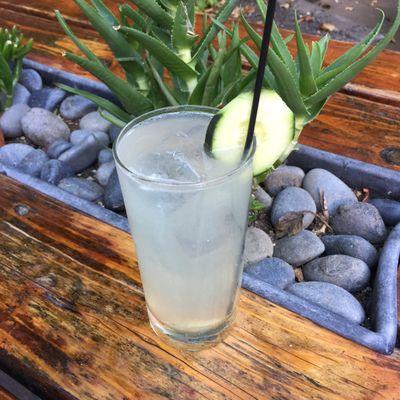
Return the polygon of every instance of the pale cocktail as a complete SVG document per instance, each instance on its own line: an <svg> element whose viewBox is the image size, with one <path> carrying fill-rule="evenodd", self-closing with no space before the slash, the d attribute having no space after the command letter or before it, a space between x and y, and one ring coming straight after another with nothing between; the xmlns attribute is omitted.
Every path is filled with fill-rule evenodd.
<svg viewBox="0 0 400 400"><path fill-rule="evenodd" d="M193 344L215 341L232 322L242 271L242 257L252 179L252 157L233 164L215 160L204 153L203 145L207 127L216 110L212 108L183 106L155 111L133 121L123 130L114 147L114 152L128 217L136 247L138 259L150 321L155 331L177 341Z"/></svg>

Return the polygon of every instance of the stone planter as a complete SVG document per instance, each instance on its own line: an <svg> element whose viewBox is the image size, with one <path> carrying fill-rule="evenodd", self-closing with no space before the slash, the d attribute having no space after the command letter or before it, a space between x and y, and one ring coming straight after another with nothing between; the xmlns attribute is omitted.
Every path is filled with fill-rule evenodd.
<svg viewBox="0 0 400 400"><path fill-rule="evenodd" d="M396 288L396 281L400 252L400 223L389 234L382 249L372 285L371 307L366 311L371 321L367 328L285 290L273 286L245 271L242 286L273 302L301 315L340 335L384 354L391 354L395 344L397 327ZM288 165L299 166L306 172L314 168L322 168L331 172L353 188L361 189L368 185L371 197L391 198L400 201L400 173L390 170L301 145L300 150L293 153L288 160ZM27 175L16 169L0 163L0 171L19 181L101 220L125 231L129 230L126 218L93 202L85 200L32 176ZM91 91L115 101L105 86L99 83L27 60L24 67L36 69L48 85L59 82Z"/></svg>

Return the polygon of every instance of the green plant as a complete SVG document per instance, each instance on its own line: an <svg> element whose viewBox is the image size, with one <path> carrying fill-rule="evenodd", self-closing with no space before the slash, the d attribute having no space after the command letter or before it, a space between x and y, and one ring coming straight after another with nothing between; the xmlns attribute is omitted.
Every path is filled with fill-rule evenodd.
<svg viewBox="0 0 400 400"><path fill-rule="evenodd" d="M0 109L1 111L11 106L12 104L14 88L18 81L20 76L24 56L31 50L33 42L31 38L25 45L23 33L22 35L15 26L10 30L4 28L0 29Z"/></svg>
<svg viewBox="0 0 400 400"><path fill-rule="evenodd" d="M197 0L196 3L196 7L199 11L203 11L208 8L210 8L218 4L219 0Z"/></svg>
<svg viewBox="0 0 400 400"><path fill-rule="evenodd" d="M397 15L390 29L386 34L374 47L370 47L380 31L385 17L383 11L380 10L380 20L369 34L359 43L355 45L335 60L330 65L325 65L324 61L330 39L328 34L312 44L310 48L304 41L297 18L295 18L295 38L297 46L297 58L293 59L286 43L291 40L293 36L283 39L276 25L273 27L265 77L265 85L275 90L292 110L296 118L296 128L293 140L277 162L275 167L281 164L296 147L300 135L304 126L317 117L323 108L330 96L339 90L374 60L379 53L388 45L395 35L400 25L400 0L398 1ZM251 26L242 13L241 20L249 36L259 50L261 46L261 37ZM254 72L258 65L258 57L247 44L241 44L241 51L252 67ZM266 6L263 0L256 0L261 15L265 18ZM222 28L233 37L233 32L221 26L218 20L214 22Z"/></svg>
<svg viewBox="0 0 400 400"><path fill-rule="evenodd" d="M71 92L83 95L97 103L103 111L103 115L117 125L122 126L132 118L147 111L169 105L194 104L217 106L233 98L247 87L252 77L243 77L241 69L240 46L245 40L240 41L238 26L232 26L232 41L227 45L227 34L215 23L209 23L206 15L202 26L204 32L201 36L195 33L195 0L132 0L138 9L131 8L128 4L120 4L118 18L107 8L101 0L91 0L92 6L84 0L75 0L92 25L103 38L114 54L124 73L125 79L119 77L109 70L99 58L82 42L73 33L60 13L56 10L56 17L65 31L85 57L66 51L65 56L91 73L106 84L121 103L118 105L95 95L63 85L58 85ZM214 19L223 26L239 0L227 0ZM217 48L212 42L217 37ZM212 63L207 62L211 56Z"/></svg>

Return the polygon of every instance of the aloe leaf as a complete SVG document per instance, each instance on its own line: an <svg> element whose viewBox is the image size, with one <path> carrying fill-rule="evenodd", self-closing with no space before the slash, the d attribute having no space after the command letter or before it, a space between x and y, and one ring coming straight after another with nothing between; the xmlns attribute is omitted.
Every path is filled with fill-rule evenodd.
<svg viewBox="0 0 400 400"><path fill-rule="evenodd" d="M0 78L3 82L5 87L8 94L12 93L13 89L13 82L12 73L8 63L3 55L0 52Z"/></svg>
<svg viewBox="0 0 400 400"><path fill-rule="evenodd" d="M15 61L15 64L12 75L13 75L12 85L13 89L18 82L22 71L23 63L23 57L19 58Z"/></svg>
<svg viewBox="0 0 400 400"><path fill-rule="evenodd" d="M381 10L379 10L380 14L380 19L378 22L368 35L361 41L331 63L325 70L327 72L336 68L344 66L343 70L349 65L363 53L372 42L380 31L385 18L385 13Z"/></svg>
<svg viewBox="0 0 400 400"><path fill-rule="evenodd" d="M218 87L218 82L220 78L220 74L226 50L223 47L219 52L215 61L211 68L211 70L205 86L202 102L203 105L212 105L216 95Z"/></svg>
<svg viewBox="0 0 400 400"><path fill-rule="evenodd" d="M164 8L173 12L177 9L179 1L180 0L158 0L158 1Z"/></svg>
<svg viewBox="0 0 400 400"><path fill-rule="evenodd" d="M243 55L247 60L252 67L253 69L257 70L258 68L258 63L259 59L258 57L248 45L244 44L240 46L241 53L243 54ZM278 90L275 78L271 71L270 67L268 66L267 65L265 72L264 81L264 85L276 91L278 91Z"/></svg>
<svg viewBox="0 0 400 400"><path fill-rule="evenodd" d="M159 87L161 91L164 95L166 99L171 106L178 106L179 104L177 101L169 88L162 78L153 64L150 57L147 60L148 64L153 75L154 80L155 80Z"/></svg>
<svg viewBox="0 0 400 400"><path fill-rule="evenodd" d="M138 91L130 84L112 73L103 65L91 61L67 52L66 57L90 72L99 79L104 82L117 97L128 113L135 115L139 115L144 112L152 110L153 106L150 100L149 100Z"/></svg>
<svg viewBox="0 0 400 400"><path fill-rule="evenodd" d="M228 85L230 81L235 81L241 77L241 72L242 64L241 60L240 51L237 47L227 60L224 60L224 64L221 75L224 85Z"/></svg>
<svg viewBox="0 0 400 400"><path fill-rule="evenodd" d="M131 19L134 23L134 27L139 30L146 31L147 25L145 19L141 16L139 12L133 9L128 5L124 4L119 6L119 10L120 14Z"/></svg>
<svg viewBox="0 0 400 400"><path fill-rule="evenodd" d="M194 89L190 95L188 102L188 104L194 105L198 104L202 104L203 95L207 81L211 71L211 69L208 69L205 74L203 74L197 83L196 87Z"/></svg>
<svg viewBox="0 0 400 400"><path fill-rule="evenodd" d="M214 40L220 29L218 25L214 23L209 25L204 33L204 36L196 47L194 53L193 60L197 60L201 55L208 47L210 43ZM224 24L231 15L232 11L236 6L239 0L226 0L223 7L220 10L215 18L219 23Z"/></svg>
<svg viewBox="0 0 400 400"><path fill-rule="evenodd" d="M102 117L110 122L114 125L120 128L124 128L129 121L125 121L118 118L113 114L109 113L107 110L100 108L99 108L98 112Z"/></svg>
<svg viewBox="0 0 400 400"><path fill-rule="evenodd" d="M295 35L290 35L285 39L283 39L275 22L273 22L271 34L271 43L273 48L276 53L284 62L294 77L296 75L296 71L295 66L292 55L286 45ZM257 7L262 17L263 21L265 21L266 15L267 7L264 0L256 0Z"/></svg>
<svg viewBox="0 0 400 400"><path fill-rule="evenodd" d="M240 16L246 31L255 44L260 51L261 48L261 44L262 40L261 36L257 33L244 17L245 16ZM280 48L281 46L272 46L272 48L276 54L292 75L294 77L296 76L295 65L289 53L290 62L289 60L289 66L285 63L284 58L283 56L279 56L278 53L276 53L275 48L278 47ZM280 39L277 40L278 43L281 39L283 41L282 37L280 35L278 31L279 37ZM296 87L298 86L297 81L293 79L293 83L294 82ZM287 49L285 44L283 43L283 46L282 44L283 47ZM258 67L254 67L252 64L253 68L257 68ZM272 38L272 32L271 34L271 40Z"/></svg>
<svg viewBox="0 0 400 400"><path fill-rule="evenodd" d="M311 95L317 91L317 86L314 77L309 54L308 49L305 44L301 33L297 17L295 13L295 33L298 52L299 66L299 74L300 72L299 80L301 93L307 96Z"/></svg>
<svg viewBox="0 0 400 400"><path fill-rule="evenodd" d="M179 2L176 12L173 24L172 33L172 45L177 51L180 58L187 63L189 63L191 59L191 49L197 37L196 35L188 33L188 27L189 23L186 8L182 2Z"/></svg>
<svg viewBox="0 0 400 400"><path fill-rule="evenodd" d="M59 11L60 10L55 10L55 15L57 19L64 31L73 42L82 52L88 58L93 61L100 62L93 52L77 38L73 32L69 27L65 20Z"/></svg>
<svg viewBox="0 0 400 400"><path fill-rule="evenodd" d="M296 116L304 116L308 115L308 111L305 105L297 86L295 79L285 64L277 55L273 49L269 49L267 62L275 78L278 93Z"/></svg>
<svg viewBox="0 0 400 400"><path fill-rule="evenodd" d="M74 0L82 10L91 23L95 30L100 34L116 56L121 58L126 57L133 56L135 52L134 48L132 47L121 33L113 29L113 25L108 23L96 9L88 5L85 0ZM137 78L144 79L143 73L144 75L143 67L140 61L132 61L128 62L121 62L121 65L127 76L128 81L133 84Z"/></svg>
<svg viewBox="0 0 400 400"><path fill-rule="evenodd" d="M116 105L112 102L100 96L98 96L90 92L83 90L71 87L67 85L59 83L56 83L56 86L68 92L73 94L80 95L92 101L100 107L107 111L111 114L116 116L119 119L128 122L132 119L132 116Z"/></svg>
<svg viewBox="0 0 400 400"><path fill-rule="evenodd" d="M330 36L331 35L327 34L321 38L317 43L320 50L321 58L322 58L322 62L323 64L327 50L330 38Z"/></svg>
<svg viewBox="0 0 400 400"><path fill-rule="evenodd" d="M152 26L151 28L151 32L155 38L156 38L170 49L172 50L171 35L169 31L158 26Z"/></svg>
<svg viewBox="0 0 400 400"><path fill-rule="evenodd" d="M173 23L173 19L170 14L169 14L154 0L130 0L134 4L148 16L155 21L162 27L165 28L170 29Z"/></svg>
<svg viewBox="0 0 400 400"><path fill-rule="evenodd" d="M188 16L189 22L190 20L192 30L194 29L195 17L195 8L196 0L187 0L186 4L186 8Z"/></svg>
<svg viewBox="0 0 400 400"><path fill-rule="evenodd" d="M119 22L114 15L105 5L102 0L91 0L92 4L93 4L97 11L101 16L103 18L111 25L115 25L119 24Z"/></svg>
<svg viewBox="0 0 400 400"><path fill-rule="evenodd" d="M380 52L388 45L395 35L400 25L400 0L398 3L397 14L392 26L382 40L372 49L360 59L356 61L350 66L330 81L313 95L307 99L306 104L311 105L324 100L340 89L360 72L377 57Z"/></svg>
<svg viewBox="0 0 400 400"><path fill-rule="evenodd" d="M320 48L317 42L312 42L312 47L310 60L312 71L314 77L318 76L319 73L321 69L322 63L322 57Z"/></svg>
<svg viewBox="0 0 400 400"><path fill-rule="evenodd" d="M260 34L257 33L254 29L249 23L243 15L242 13L240 16L240 18L244 26L247 33L252 40L255 44L258 49L260 51L262 39Z"/></svg>
<svg viewBox="0 0 400 400"><path fill-rule="evenodd" d="M283 41L285 44L286 45L294 38L294 34L290 34L285 38L284 37Z"/></svg>
<svg viewBox="0 0 400 400"><path fill-rule="evenodd" d="M384 19L384 14L381 19L372 31L365 37L363 41L354 46L328 66L318 77L316 81L317 85L320 87L324 85L331 79L336 76L350 66L365 50L370 44L379 32L382 26Z"/></svg>
<svg viewBox="0 0 400 400"><path fill-rule="evenodd" d="M113 28L114 25L110 24L92 7L87 4L85 0L74 0L79 6L82 10L91 23L93 27L103 38L117 57L126 57L132 55L132 48L122 34L114 29Z"/></svg>
<svg viewBox="0 0 400 400"><path fill-rule="evenodd" d="M124 27L120 27L121 31L132 37L144 46L147 50L151 54L170 71L184 79L196 79L198 73L181 59L165 45L152 37L140 31L133 28Z"/></svg>
<svg viewBox="0 0 400 400"><path fill-rule="evenodd" d="M263 21L265 21L266 15L267 6L263 0L256 0L256 4L259 12L261 16Z"/></svg>

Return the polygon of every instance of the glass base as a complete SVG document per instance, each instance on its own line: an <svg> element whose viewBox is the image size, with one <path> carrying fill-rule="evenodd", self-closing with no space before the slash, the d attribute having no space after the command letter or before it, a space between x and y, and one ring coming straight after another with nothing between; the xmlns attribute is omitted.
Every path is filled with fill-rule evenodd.
<svg viewBox="0 0 400 400"><path fill-rule="evenodd" d="M223 323L212 329L207 331L203 331L199 333L185 333L181 331L177 331L165 326L148 310L150 324L155 333L164 340L164 341L173 346L188 351L197 351L214 346L225 339L229 334L230 329L235 319L235 313L233 313L226 318Z"/></svg>

